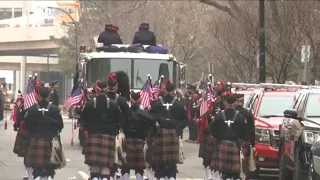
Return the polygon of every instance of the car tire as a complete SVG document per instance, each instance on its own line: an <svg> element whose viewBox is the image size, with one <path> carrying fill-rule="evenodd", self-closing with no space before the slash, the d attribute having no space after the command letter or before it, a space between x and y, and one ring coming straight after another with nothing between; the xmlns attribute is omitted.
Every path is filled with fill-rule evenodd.
<svg viewBox="0 0 320 180"><path fill-rule="evenodd" d="M303 165L302 158L300 156L301 152L300 154L300 148L296 147L295 149L294 160L293 177L292 180L300 180L307 179L307 174L308 176L307 172L303 169Z"/></svg>
<svg viewBox="0 0 320 180"><path fill-rule="evenodd" d="M285 145L281 144L279 154L280 154L279 161L279 180L290 180L290 177L292 174L289 169L288 169L286 165L287 165L286 160L284 153L285 149L284 150L284 146Z"/></svg>

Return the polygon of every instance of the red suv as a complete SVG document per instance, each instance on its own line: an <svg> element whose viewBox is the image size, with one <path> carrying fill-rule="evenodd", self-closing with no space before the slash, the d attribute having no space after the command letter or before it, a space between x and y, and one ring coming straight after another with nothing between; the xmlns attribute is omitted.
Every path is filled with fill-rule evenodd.
<svg viewBox="0 0 320 180"><path fill-rule="evenodd" d="M300 86L279 84L275 84L261 83L259 89L255 89L251 94L245 106L246 108L251 109L255 119L255 142L256 140L255 149L256 147L255 159L257 167L257 174L259 176L261 168L278 168L278 162L279 132L279 126L282 122L284 118L283 115L283 111L287 109L292 105L294 98L295 93Z"/></svg>

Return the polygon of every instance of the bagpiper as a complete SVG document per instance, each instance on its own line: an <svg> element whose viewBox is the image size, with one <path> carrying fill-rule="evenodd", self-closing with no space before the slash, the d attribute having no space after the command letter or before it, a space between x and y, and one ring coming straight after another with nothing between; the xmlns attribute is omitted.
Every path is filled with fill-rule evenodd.
<svg viewBox="0 0 320 180"><path fill-rule="evenodd" d="M49 102L50 86L47 82L41 89L40 87L37 101L34 105L27 109L24 119L26 130L28 131L29 141L29 148L26 157L26 165L33 168L33 176L35 180L52 180L54 177L56 169L64 167L65 163L64 155L63 154L62 145L58 136L61 131L64 127L62 117L59 108L51 102Z"/></svg>
<svg viewBox="0 0 320 180"><path fill-rule="evenodd" d="M212 157L211 167L212 171L212 175L214 178L219 177L225 179L246 179L243 169L243 164L244 158L248 156L248 146L249 144L247 140L248 138L247 122L245 117L235 109L236 103L236 96L230 92L225 92L223 96L224 96L224 110L217 113L214 119L210 125L210 129L212 136L216 139L215 146Z"/></svg>
<svg viewBox="0 0 320 180"><path fill-rule="evenodd" d="M152 114L157 121L156 125L148 140L148 146L147 161L154 167L155 171L155 175L158 179L163 180L166 178L172 180L176 179L176 174L177 168L176 164L182 163L180 157L180 152L179 139L178 134L181 134L182 129L187 126L187 113L183 103L177 101L177 97L175 95L175 85L168 81L165 87L166 92L166 96L159 96L159 99L152 104L151 105L150 113Z"/></svg>
<svg viewBox="0 0 320 180"><path fill-rule="evenodd" d="M129 78L127 74L123 71L112 72L108 77L107 84L107 96L111 99L116 101L121 111L122 115L123 121L127 120L129 116L129 106L127 102L128 101L130 100L130 91ZM121 174L121 173L118 168L119 167L114 166L112 170L112 177L119 178L120 178Z"/></svg>
<svg viewBox="0 0 320 180"><path fill-rule="evenodd" d="M136 93L132 91L130 99L131 105L130 110L130 116L128 121L124 121L123 130L126 138L126 142L124 146L125 151L127 155L126 154L126 159L127 163L121 167L122 171L122 180L130 180L130 170L135 170L136 180L143 180L143 174L146 167L145 160L143 152L146 138L155 122L149 113L141 107L141 97L139 92Z"/></svg>
<svg viewBox="0 0 320 180"><path fill-rule="evenodd" d="M108 90L108 84L103 81L97 81L96 90L97 96L87 102L81 114L82 123L88 132L88 137L87 137L83 152L85 156L85 162L90 168L90 180L110 180L111 175L111 171L115 166L114 154L115 152L115 137L117 136L122 123L121 112L118 105L116 101L111 99L106 95Z"/></svg>
<svg viewBox="0 0 320 180"><path fill-rule="evenodd" d="M18 94L18 96L15 102L13 110L12 120L14 121L14 126L13 124L14 131L17 131L17 133L14 145L13 152L19 156L17 157L22 157L24 158L25 172L24 180L32 180L33 178L32 172L32 168L27 166L25 161L26 159L25 157L27 153L28 147L28 133L25 127L25 125L23 119L26 111L24 109L23 105L24 101L22 97L21 91L19 89Z"/></svg>

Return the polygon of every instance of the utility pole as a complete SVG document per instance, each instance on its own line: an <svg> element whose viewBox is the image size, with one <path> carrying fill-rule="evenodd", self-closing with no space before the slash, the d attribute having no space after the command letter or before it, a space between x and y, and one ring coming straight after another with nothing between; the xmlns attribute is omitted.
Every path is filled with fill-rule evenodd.
<svg viewBox="0 0 320 180"><path fill-rule="evenodd" d="M266 79L265 66L265 0L259 0L259 37L259 46L260 50L259 61L259 79L260 83L265 83Z"/></svg>

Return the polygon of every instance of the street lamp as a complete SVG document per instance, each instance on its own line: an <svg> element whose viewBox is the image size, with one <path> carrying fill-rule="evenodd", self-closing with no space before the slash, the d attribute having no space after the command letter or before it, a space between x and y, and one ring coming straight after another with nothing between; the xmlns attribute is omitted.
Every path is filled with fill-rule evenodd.
<svg viewBox="0 0 320 180"><path fill-rule="evenodd" d="M78 63L78 27L76 22L72 16L66 11L60 8L54 7L47 7L50 9L55 9L63 12L69 16L73 23L75 27L75 36L76 52L76 60Z"/></svg>

